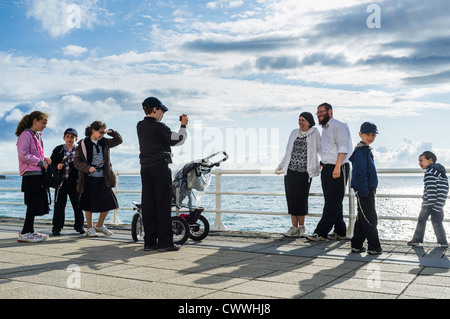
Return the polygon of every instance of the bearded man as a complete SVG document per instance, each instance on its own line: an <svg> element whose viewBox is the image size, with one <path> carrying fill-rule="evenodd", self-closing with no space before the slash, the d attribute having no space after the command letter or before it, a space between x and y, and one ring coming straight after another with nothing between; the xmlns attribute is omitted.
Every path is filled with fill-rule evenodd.
<svg viewBox="0 0 450 319"><path fill-rule="evenodd" d="M327 103L323 103L317 107L317 114L318 122L322 127L321 150L322 148L321 159L322 168L321 175L321 180L325 203L322 216L313 234L307 237L308 240L315 241L320 241L328 239L346 239L346 225L343 219L343 199L350 169L349 158L353 152L353 147L349 128L347 124L333 118L333 109L331 105ZM333 227L334 225L334 229L333 233L329 234Z"/></svg>

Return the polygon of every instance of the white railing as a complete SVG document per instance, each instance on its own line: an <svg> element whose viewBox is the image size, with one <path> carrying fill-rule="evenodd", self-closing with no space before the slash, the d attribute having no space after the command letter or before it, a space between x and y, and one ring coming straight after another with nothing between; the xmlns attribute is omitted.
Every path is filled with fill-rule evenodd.
<svg viewBox="0 0 450 319"><path fill-rule="evenodd" d="M215 195L215 208L205 210L205 212L216 213L215 221L210 230L227 230L222 220L222 214L248 214L271 215L288 215L287 212L264 211L234 210L222 210L222 195L229 195L254 196L285 196L284 192L275 193L265 192L244 192L222 191L222 177L225 175L273 175L273 170L226 170L216 169L211 172L215 175L215 190L205 192L209 194ZM348 236L352 235L357 212L356 199L354 191L350 188L350 179L347 184L347 188L345 196L348 201L349 212L343 217L349 219ZM117 180L117 186L114 190L116 196L121 193L136 194L141 194L141 189L131 190L120 190L120 176L129 175L139 176L139 172L116 172ZM378 169L377 174L423 174L423 170L417 169ZM382 198L403 198L420 199L423 195L409 194L383 194L377 193L375 197ZM378 216L378 220L398 220L417 221L417 217L393 216ZM116 209L107 224L118 225L122 224ZM0 188L0 191L20 191L20 189ZM21 203L6 203L0 202L0 205L24 205ZM316 217L321 217L321 213L311 213L307 216ZM7 172L5 173L0 172L0 175L19 175L16 173ZM310 193L310 196L315 196L322 197L323 193ZM132 207L121 207L120 210L132 210ZM444 219L444 222L450 222L450 219Z"/></svg>

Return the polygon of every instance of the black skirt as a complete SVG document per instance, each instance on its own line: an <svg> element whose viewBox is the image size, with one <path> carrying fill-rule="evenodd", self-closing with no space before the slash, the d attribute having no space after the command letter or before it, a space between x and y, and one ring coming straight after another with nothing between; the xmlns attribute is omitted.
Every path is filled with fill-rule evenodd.
<svg viewBox="0 0 450 319"><path fill-rule="evenodd" d="M33 216L41 216L49 213L50 209L49 206L48 187L44 186L44 182L43 175L29 175L27 176L23 176L22 179L21 191L24 192L24 202L27 206L27 213Z"/></svg>
<svg viewBox="0 0 450 319"><path fill-rule="evenodd" d="M288 169L287 175L284 176L286 199L287 199L288 213L295 216L304 216L308 214L308 202L310 187L311 185L309 176L307 172L296 172Z"/></svg>
<svg viewBox="0 0 450 319"><path fill-rule="evenodd" d="M96 212L107 212L111 210L117 209L119 207L117 199L111 188L106 186L105 179L102 177L91 177L87 176L85 180L84 191L81 196L80 201L80 208L85 211Z"/></svg>

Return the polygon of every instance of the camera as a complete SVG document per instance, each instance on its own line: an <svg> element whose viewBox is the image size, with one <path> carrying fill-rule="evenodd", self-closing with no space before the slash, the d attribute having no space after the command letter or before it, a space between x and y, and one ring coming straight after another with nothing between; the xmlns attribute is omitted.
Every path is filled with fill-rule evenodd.
<svg viewBox="0 0 450 319"><path fill-rule="evenodd" d="M180 123L182 120L182 116L183 118L182 114L179 118Z"/></svg>

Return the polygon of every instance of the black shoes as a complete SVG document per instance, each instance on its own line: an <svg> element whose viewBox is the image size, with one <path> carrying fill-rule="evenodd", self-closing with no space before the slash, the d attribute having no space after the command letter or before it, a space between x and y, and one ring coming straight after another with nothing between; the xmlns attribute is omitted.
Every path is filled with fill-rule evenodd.
<svg viewBox="0 0 450 319"><path fill-rule="evenodd" d="M156 246L144 246L144 251L152 251L157 250L160 252L176 251L180 250L181 246L176 244L173 244L173 246L163 247L164 248L159 248Z"/></svg>

